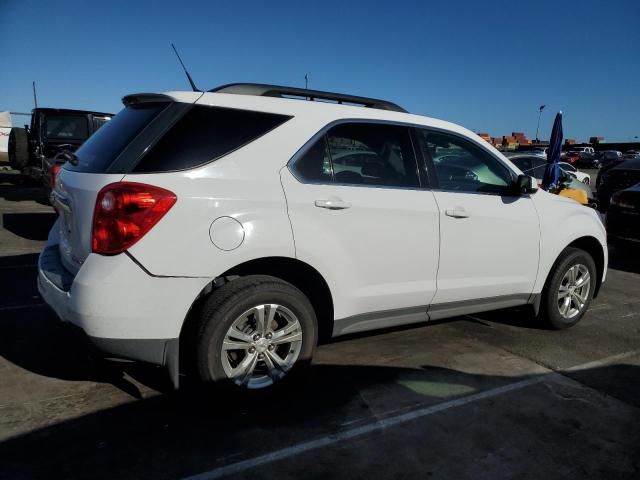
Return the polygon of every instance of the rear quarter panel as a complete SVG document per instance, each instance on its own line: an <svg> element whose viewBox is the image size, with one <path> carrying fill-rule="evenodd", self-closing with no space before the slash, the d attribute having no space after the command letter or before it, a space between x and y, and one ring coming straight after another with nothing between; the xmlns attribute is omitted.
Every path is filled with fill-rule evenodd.
<svg viewBox="0 0 640 480"><path fill-rule="evenodd" d="M286 207L286 201L280 180L279 171L306 140L313 128L294 118L250 144L222 158L201 167L186 171L155 174L128 174L123 180L149 183L175 192L178 199L173 207L148 234L128 251L153 275L203 277L215 278L234 266L253 259L276 256L295 258L294 240ZM227 251L216 248L210 237L210 227L218 217L233 217L244 226L244 240L238 248Z"/></svg>

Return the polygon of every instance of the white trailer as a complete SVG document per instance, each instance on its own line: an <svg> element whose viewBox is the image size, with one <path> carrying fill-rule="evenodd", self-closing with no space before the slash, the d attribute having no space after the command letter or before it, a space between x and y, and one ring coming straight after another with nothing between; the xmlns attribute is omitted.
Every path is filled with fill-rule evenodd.
<svg viewBox="0 0 640 480"><path fill-rule="evenodd" d="M8 142L10 133L12 126L12 121L11 116L9 111L0 112L0 162L8 162Z"/></svg>

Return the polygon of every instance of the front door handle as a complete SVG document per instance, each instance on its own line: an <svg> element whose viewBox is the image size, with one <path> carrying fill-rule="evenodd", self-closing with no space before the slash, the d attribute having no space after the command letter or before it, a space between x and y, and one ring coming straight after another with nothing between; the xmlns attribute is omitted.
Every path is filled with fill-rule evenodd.
<svg viewBox="0 0 640 480"><path fill-rule="evenodd" d="M350 208L352 205L339 199L335 199L315 200L315 206L321 208L332 210L340 210Z"/></svg>
<svg viewBox="0 0 640 480"><path fill-rule="evenodd" d="M468 212L463 208L461 207L457 207L453 209L449 209L445 210L445 214L448 216L455 218L468 218L469 216Z"/></svg>

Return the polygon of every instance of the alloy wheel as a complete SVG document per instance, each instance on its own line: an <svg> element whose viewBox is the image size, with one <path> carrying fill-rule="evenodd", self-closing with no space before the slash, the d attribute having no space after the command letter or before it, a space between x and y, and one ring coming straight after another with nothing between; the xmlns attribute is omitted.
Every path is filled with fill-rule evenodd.
<svg viewBox="0 0 640 480"><path fill-rule="evenodd" d="M298 358L302 347L302 327L296 315L286 307L276 304L262 304L248 310L235 319L223 339L221 357L223 369L228 378L238 386L250 389L260 389L270 386L276 381L281 380L293 366Z"/></svg>
<svg viewBox="0 0 640 480"><path fill-rule="evenodd" d="M582 264L575 264L569 268L563 277L557 293L557 304L560 315L566 319L572 319L584 309L587 302L590 290L590 284L591 280L588 268Z"/></svg>

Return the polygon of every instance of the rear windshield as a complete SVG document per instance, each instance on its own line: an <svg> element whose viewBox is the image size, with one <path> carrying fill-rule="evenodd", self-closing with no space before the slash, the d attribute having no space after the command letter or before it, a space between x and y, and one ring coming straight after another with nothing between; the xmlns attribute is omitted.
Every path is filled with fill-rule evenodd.
<svg viewBox="0 0 640 480"><path fill-rule="evenodd" d="M135 172L162 172L188 169L199 166L221 157L249 143L285 122L289 117L281 115L259 112L197 105L192 108L166 132L144 156L133 170Z"/></svg>
<svg viewBox="0 0 640 480"><path fill-rule="evenodd" d="M125 108L103 126L93 135L75 152L78 162L74 165L67 163L65 168L75 171L90 173L104 173L123 150L167 105L166 103L144 103L139 105Z"/></svg>
<svg viewBox="0 0 640 480"><path fill-rule="evenodd" d="M86 117L75 115L48 115L45 120L45 136L47 139L64 140L80 140L85 139L89 136L88 129L88 122Z"/></svg>

